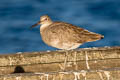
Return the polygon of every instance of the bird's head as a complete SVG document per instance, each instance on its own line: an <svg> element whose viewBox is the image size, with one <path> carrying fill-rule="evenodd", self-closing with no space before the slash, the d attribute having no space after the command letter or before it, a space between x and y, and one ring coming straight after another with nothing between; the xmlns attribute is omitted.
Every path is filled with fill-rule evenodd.
<svg viewBox="0 0 120 80"><path fill-rule="evenodd" d="M39 20L36 24L32 25L32 28L36 26L42 24L40 25L47 24L48 24L52 22L49 16L47 15L42 16L40 18L40 22Z"/></svg>

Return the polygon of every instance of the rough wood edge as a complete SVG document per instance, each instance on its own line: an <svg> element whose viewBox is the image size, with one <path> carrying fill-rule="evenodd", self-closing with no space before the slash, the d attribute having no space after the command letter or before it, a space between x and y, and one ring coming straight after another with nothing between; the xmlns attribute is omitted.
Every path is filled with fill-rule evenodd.
<svg viewBox="0 0 120 80"><path fill-rule="evenodd" d="M86 54L87 54L89 60L102 59L120 58L120 47L102 47L100 48L85 48L74 50L66 51L60 50L56 51L42 52L29 52L21 53L19 52L15 54L10 54L0 55L0 67L5 66L21 65L38 64L42 64L40 63L44 64L49 63L60 62L64 62L64 61L66 57L67 56L65 56L67 52L68 54L68 61L75 61L76 58L76 61L85 60L86 60L86 56L85 58Z"/></svg>

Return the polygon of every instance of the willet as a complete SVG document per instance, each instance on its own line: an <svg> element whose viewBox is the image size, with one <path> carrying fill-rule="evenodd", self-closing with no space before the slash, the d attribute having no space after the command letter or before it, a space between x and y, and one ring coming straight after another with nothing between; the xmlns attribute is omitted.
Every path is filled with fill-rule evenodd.
<svg viewBox="0 0 120 80"><path fill-rule="evenodd" d="M45 15L40 17L40 21L37 21L39 22L31 26L34 27L41 24L40 31L41 36L43 41L48 45L59 49L69 50L78 48L78 47L84 43L89 42L95 41L98 40L105 38L104 37L103 35L92 32L91 32L87 30L71 24L64 22L59 22L55 21L57 22L52 21L48 15Z"/></svg>
<svg viewBox="0 0 120 80"><path fill-rule="evenodd" d="M87 30L73 25L68 23L62 22L56 22L52 21L48 15L45 15L40 17L40 21L37 23L31 26L34 27L41 24L40 31L41 36L43 41L48 45L59 49L69 50L78 48L78 47L84 43L89 42L90 42L102 39L104 38L104 36L93 32L91 32Z"/></svg>

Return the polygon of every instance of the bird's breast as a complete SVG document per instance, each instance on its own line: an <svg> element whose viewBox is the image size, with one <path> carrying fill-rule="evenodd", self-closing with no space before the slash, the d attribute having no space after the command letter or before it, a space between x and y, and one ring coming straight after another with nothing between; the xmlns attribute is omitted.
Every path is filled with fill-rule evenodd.
<svg viewBox="0 0 120 80"><path fill-rule="evenodd" d="M45 31L43 30L49 27L49 25L47 24L42 24L40 27L40 32L41 32Z"/></svg>

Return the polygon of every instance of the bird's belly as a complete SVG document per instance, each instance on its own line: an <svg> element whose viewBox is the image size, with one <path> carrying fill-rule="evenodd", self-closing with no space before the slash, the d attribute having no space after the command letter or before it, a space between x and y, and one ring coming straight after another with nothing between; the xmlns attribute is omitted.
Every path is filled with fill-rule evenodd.
<svg viewBox="0 0 120 80"><path fill-rule="evenodd" d="M76 43L66 42L60 42L57 40L53 41L52 41L50 45L50 46L61 49L69 50L78 48L81 44L80 43Z"/></svg>

